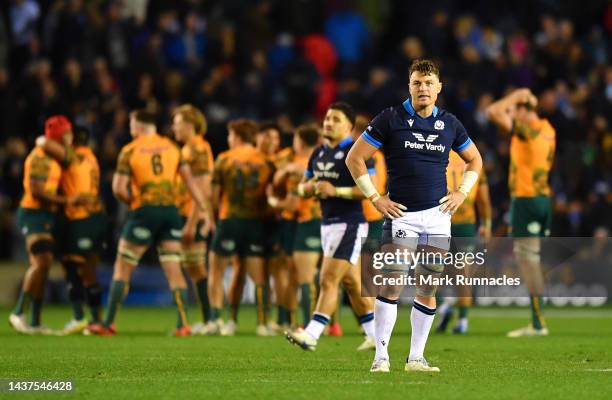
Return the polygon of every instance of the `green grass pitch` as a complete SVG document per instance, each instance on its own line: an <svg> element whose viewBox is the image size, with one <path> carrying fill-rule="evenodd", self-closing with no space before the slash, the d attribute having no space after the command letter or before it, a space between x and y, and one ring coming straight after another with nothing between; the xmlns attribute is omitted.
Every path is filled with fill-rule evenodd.
<svg viewBox="0 0 612 400"><path fill-rule="evenodd" d="M441 368L440 375L406 374L403 368L409 344L409 307L402 306L398 315L398 322L390 346L392 370L390 374L372 374L368 372L374 354L354 351L362 339L350 310L342 310L342 320L345 336L340 338L322 337L316 352L305 352L279 337L261 338L254 335L254 308L243 307L240 316L239 334L234 337L168 337L176 317L173 309L139 308L124 307L120 312L117 323L119 334L114 337L29 337L15 334L6 323L9 309L0 310L5 321L0 328L0 378L74 380L76 390L61 397L96 399L216 398L229 399L400 399L583 399L609 399L612 395L612 309L547 309L550 337L542 338L507 339L504 332L525 324L529 312L525 309L480 308L472 311L469 335L462 337L449 334L431 336L425 353L430 363ZM44 323L57 329L70 318L68 308L47 307L43 313ZM0 399L40 398L40 394L0 394ZM194 308L189 315L195 320L196 314Z"/></svg>

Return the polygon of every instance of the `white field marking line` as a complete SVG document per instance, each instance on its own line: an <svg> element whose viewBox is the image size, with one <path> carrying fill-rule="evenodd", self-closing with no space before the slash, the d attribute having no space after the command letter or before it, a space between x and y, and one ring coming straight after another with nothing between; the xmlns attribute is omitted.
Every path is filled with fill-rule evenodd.
<svg viewBox="0 0 612 400"><path fill-rule="evenodd" d="M376 384L383 384L387 385L389 382L379 381L373 381L369 380L359 381L347 381L343 380L333 381L328 380L322 381L316 381L306 381L302 382L305 383L328 384L355 384L359 385ZM285 384L288 382L285 380L278 380L256 379L250 379L246 380L242 380L241 383L252 383L281 384ZM393 382L394 385L397 384L415 385L416 384L426 384L422 381L401 381L399 382Z"/></svg>
<svg viewBox="0 0 612 400"><path fill-rule="evenodd" d="M583 310L579 309L573 310L557 310L544 308L544 314L546 318L612 318L612 311L608 310ZM505 318L519 318L529 314L529 308L525 307L524 309L518 309L504 310L503 308L491 309L481 309L475 308L469 311L471 316L478 317Z"/></svg>
<svg viewBox="0 0 612 400"><path fill-rule="evenodd" d="M361 381L355 381L337 380L333 381L327 380L322 381L316 380L311 380L307 381L300 381L300 383L313 384L353 384L357 385L378 384L383 384L387 386L388 382L367 380ZM287 384L287 380L261 379L247 379L239 381L242 383L270 384ZM109 381L130 382L143 382L142 377L138 376L139 377L105 377L105 379ZM199 377L195 378L183 377L178 379L181 382L218 383L218 381L214 379L204 379ZM395 385L399 384L402 385L414 385L427 384L423 381L401 381L392 383ZM85 381L98 381L99 377L84 377L78 379Z"/></svg>
<svg viewBox="0 0 612 400"><path fill-rule="evenodd" d="M587 369L584 371L591 372L612 372L612 368L606 368L602 369Z"/></svg>

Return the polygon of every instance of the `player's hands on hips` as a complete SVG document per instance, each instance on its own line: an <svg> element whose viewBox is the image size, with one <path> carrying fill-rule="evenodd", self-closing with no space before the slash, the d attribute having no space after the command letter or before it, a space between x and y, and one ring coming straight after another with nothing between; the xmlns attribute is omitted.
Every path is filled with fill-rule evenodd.
<svg viewBox="0 0 612 400"><path fill-rule="evenodd" d="M404 213L403 211L407 209L404 205L391 201L388 193L378 198L372 202L375 208L385 216L385 217L393 219L401 217Z"/></svg>
<svg viewBox="0 0 612 400"><path fill-rule="evenodd" d="M334 186L330 183L326 181L318 181L315 185L315 193L319 198L324 199L328 198L329 197L334 197L336 194L336 190Z"/></svg>
<svg viewBox="0 0 612 400"><path fill-rule="evenodd" d="M438 202L441 203L440 210L444 213L454 214L458 208L464 201L466 199L466 195L460 191L456 190L457 191L450 192Z"/></svg>

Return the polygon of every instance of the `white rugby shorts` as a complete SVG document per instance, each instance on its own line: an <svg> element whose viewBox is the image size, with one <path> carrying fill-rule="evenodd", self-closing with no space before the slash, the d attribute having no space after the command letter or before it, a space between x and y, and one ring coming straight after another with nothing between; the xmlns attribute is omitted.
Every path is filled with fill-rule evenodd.
<svg viewBox="0 0 612 400"><path fill-rule="evenodd" d="M324 257L348 260L352 264L356 264L360 255L362 244L362 240L366 238L368 233L368 224L365 222L361 223L343 223L321 224L321 238Z"/></svg>
<svg viewBox="0 0 612 400"><path fill-rule="evenodd" d="M450 248L451 228L451 214L440 211L440 205L432 208L424 210L412 212L405 212L403 216L399 218L393 219L386 218L383 227L383 231L382 244L391 243L414 249L419 245L426 245L446 250Z"/></svg>

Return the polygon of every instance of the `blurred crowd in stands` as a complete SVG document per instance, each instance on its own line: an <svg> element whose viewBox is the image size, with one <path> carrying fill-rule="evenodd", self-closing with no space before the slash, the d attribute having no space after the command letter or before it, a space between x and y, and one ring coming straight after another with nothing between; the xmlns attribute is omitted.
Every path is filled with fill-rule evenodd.
<svg viewBox="0 0 612 400"><path fill-rule="evenodd" d="M552 180L555 215L552 236L608 236L611 228L612 124L612 3L604 0L579 1L514 0L487 1L317 0L174 0L7 0L0 3L0 229L3 242L0 259L11 259L11 244L21 240L12 217L20 199L23 161L42 129L44 118L60 113L91 129L93 145L101 163L103 198L110 216L117 217L118 207L109 188L119 148L130 140L127 119L130 109L144 107L160 115L160 131L167 134L170 111L179 103L190 102L203 110L209 122L208 138L216 154L226 148L226 121L238 117L277 121L284 133L283 143L288 146L293 127L302 122L320 119L327 106L336 99L346 101L368 117L407 98L407 69L412 60L425 57L439 61L444 86L439 105L458 116L481 150L491 186L495 234L505 235L509 202L507 184L509 139L500 135L485 116L485 108L511 88L529 86L539 97L539 113L550 120L557 131L558 145Z"/></svg>

